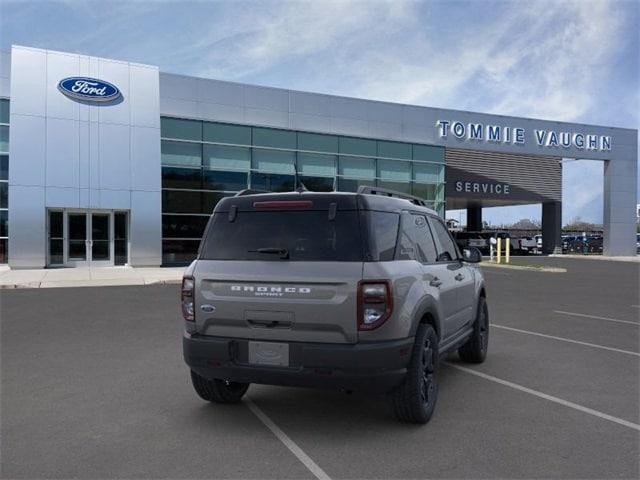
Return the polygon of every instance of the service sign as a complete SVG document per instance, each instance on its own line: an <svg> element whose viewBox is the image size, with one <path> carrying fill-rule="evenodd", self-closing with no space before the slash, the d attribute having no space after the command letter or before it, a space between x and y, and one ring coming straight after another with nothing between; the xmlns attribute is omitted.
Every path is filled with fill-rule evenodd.
<svg viewBox="0 0 640 480"><path fill-rule="evenodd" d="M58 84L58 89L65 95L71 98L92 102L107 102L115 100L121 96L120 90L114 85L108 82L94 78L84 77L69 77L61 80Z"/></svg>

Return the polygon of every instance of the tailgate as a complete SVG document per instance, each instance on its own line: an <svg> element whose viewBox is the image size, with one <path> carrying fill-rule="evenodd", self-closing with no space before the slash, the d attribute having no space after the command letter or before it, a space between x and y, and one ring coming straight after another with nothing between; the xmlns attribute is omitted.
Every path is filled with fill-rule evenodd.
<svg viewBox="0 0 640 480"><path fill-rule="evenodd" d="M357 286L362 277L362 262L298 262L199 260L194 275L196 281L195 318L197 331L204 335L280 341L332 343L355 343L357 339Z"/></svg>

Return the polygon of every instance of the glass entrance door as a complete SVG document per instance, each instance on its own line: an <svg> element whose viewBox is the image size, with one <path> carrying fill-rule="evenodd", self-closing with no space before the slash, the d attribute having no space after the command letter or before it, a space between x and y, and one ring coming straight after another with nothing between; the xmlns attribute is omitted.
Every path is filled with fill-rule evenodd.
<svg viewBox="0 0 640 480"><path fill-rule="evenodd" d="M90 252L90 260L92 265L97 266L113 264L112 252L113 248L111 230L113 215L110 211L109 213L90 213L90 231L91 235L89 240Z"/></svg>
<svg viewBox="0 0 640 480"><path fill-rule="evenodd" d="M87 262L88 230L87 232L87 213L77 213L67 212L66 218L67 240L67 259L65 263L71 266L85 266Z"/></svg>
<svg viewBox="0 0 640 480"><path fill-rule="evenodd" d="M128 212L124 211L59 210L53 209L48 211L48 266L80 267L85 266L104 266L123 265L128 262Z"/></svg>

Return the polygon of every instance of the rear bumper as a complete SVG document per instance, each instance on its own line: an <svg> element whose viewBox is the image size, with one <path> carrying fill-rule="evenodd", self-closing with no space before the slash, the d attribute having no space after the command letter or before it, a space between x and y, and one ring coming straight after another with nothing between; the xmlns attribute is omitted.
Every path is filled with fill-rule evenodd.
<svg viewBox="0 0 640 480"><path fill-rule="evenodd" d="M375 392L386 392L400 384L405 375L413 344L413 338L384 342L349 344L330 344L293 342L289 343L289 367L258 366L248 363L248 339L205 336L185 333L183 339L184 360L190 368L203 377L222 379L238 382L276 385L316 387Z"/></svg>

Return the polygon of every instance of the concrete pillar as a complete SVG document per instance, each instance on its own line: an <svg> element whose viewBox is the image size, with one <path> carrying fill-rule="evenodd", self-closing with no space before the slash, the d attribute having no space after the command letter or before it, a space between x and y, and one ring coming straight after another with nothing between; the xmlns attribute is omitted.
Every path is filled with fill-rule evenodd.
<svg viewBox="0 0 640 480"><path fill-rule="evenodd" d="M467 231L482 231L482 207L478 206L468 206L467 209Z"/></svg>
<svg viewBox="0 0 640 480"><path fill-rule="evenodd" d="M542 228L543 254L562 253L561 244L562 212L562 202L547 202L542 204Z"/></svg>
<svg viewBox="0 0 640 480"><path fill-rule="evenodd" d="M637 180L638 171L637 166L637 157L631 155L628 159L620 158L605 162L604 169L604 200L603 217L604 235L603 254L609 256L636 256L636 224Z"/></svg>

